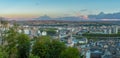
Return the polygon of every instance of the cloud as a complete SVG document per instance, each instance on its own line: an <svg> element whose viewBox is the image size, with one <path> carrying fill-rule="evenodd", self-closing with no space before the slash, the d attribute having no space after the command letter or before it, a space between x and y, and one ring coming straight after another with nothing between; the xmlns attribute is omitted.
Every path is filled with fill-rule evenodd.
<svg viewBox="0 0 120 58"><path fill-rule="evenodd" d="M88 15L88 18L93 19L120 19L120 12L116 13L110 13L106 14L103 12L101 12L97 15Z"/></svg>
<svg viewBox="0 0 120 58"><path fill-rule="evenodd" d="M88 15L85 15L86 12L88 12L88 9L81 9L80 11L74 12L76 16L84 20L88 19Z"/></svg>
<svg viewBox="0 0 120 58"><path fill-rule="evenodd" d="M80 13L76 13L76 16L81 18L84 19L88 19L88 16L87 15L83 15Z"/></svg>
<svg viewBox="0 0 120 58"><path fill-rule="evenodd" d="M81 18L86 19L88 19L88 16L87 15L83 15L82 17L81 15Z"/></svg>

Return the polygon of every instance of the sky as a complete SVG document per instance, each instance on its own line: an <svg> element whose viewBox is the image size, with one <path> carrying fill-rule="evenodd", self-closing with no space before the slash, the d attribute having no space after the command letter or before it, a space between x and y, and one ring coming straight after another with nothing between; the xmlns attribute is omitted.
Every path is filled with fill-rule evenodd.
<svg viewBox="0 0 120 58"><path fill-rule="evenodd" d="M101 12L110 13L120 12L120 0L0 0L0 16L10 18L32 18L41 16L46 15L50 16L51 17L56 17L71 16L79 16L84 15L97 14Z"/></svg>

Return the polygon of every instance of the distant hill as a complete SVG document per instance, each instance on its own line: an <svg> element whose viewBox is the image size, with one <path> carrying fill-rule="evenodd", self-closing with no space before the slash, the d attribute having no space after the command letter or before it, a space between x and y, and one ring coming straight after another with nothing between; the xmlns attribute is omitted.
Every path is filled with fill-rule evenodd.
<svg viewBox="0 0 120 58"><path fill-rule="evenodd" d="M64 17L52 18L46 15L45 16L41 16L37 18L34 18L34 20L55 20L68 21L83 21L84 19L79 17L71 16Z"/></svg>
<svg viewBox="0 0 120 58"><path fill-rule="evenodd" d="M113 19L117 20L116 19L120 20L120 12L116 13L110 13L106 14L103 12L102 12L97 15L89 15L87 16L91 19L108 19L111 20L109 19L115 20Z"/></svg>
<svg viewBox="0 0 120 58"><path fill-rule="evenodd" d="M52 20L52 18L46 15L42 16L39 17L34 19L35 20Z"/></svg>
<svg viewBox="0 0 120 58"><path fill-rule="evenodd" d="M87 18L86 20L83 15L83 17L81 16L69 16L61 17L53 18L49 16L46 15L38 17L39 18L18 18L14 19L10 18L6 18L3 20L13 20L20 21L24 21L29 20L27 21L32 20L43 20L41 21L49 20L62 21L120 21L120 12L116 13L109 13L107 14L103 12L98 13L100 14L94 15L90 15L86 16ZM0 17L0 18L4 18L2 17Z"/></svg>

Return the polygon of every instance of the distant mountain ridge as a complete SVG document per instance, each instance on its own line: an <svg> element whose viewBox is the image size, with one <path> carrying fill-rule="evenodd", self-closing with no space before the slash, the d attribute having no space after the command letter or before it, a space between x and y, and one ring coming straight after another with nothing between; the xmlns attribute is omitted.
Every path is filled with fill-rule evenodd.
<svg viewBox="0 0 120 58"><path fill-rule="evenodd" d="M107 14L103 12L98 13L100 14L94 15L88 15L88 19L87 20L81 17L77 16L68 16L64 17L52 18L46 15L44 16L40 16L42 17L37 18L37 20L59 20L72 21L106 21L104 20L109 21L115 21L113 20L118 21L116 20L120 21L120 12L114 13L109 13Z"/></svg>
<svg viewBox="0 0 120 58"><path fill-rule="evenodd" d="M34 20L57 20L70 21L81 21L85 19L79 17L73 16L61 17L56 18L52 18L46 15L42 16L41 16L37 18L34 18Z"/></svg>
<svg viewBox="0 0 120 58"><path fill-rule="evenodd" d="M52 18L53 17L47 16L48 15L41 16L37 18L16 18L16 19L15 18L4 18L4 17L1 17L3 19L4 18L4 20L28 21L27 20L58 20L58 21L120 21L120 12L117 12L117 13L108 13L107 15L106 13L103 12L100 12L99 14L96 15L88 15L88 16L86 16L86 18L84 18L84 16L65 16L65 17L57 17L57 18ZM86 19L87 18L87 19Z"/></svg>
<svg viewBox="0 0 120 58"><path fill-rule="evenodd" d="M116 13L110 13L106 14L103 12L102 12L97 15L89 15L87 16L91 19L120 19L120 12Z"/></svg>

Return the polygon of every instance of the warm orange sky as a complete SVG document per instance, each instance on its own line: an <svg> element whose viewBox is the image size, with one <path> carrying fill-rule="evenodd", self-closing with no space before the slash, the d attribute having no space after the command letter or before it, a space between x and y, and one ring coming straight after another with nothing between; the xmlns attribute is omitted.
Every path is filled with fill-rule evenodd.
<svg viewBox="0 0 120 58"><path fill-rule="evenodd" d="M39 17L41 15L35 14L1 14L0 16L8 18L32 18Z"/></svg>

